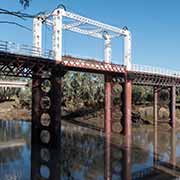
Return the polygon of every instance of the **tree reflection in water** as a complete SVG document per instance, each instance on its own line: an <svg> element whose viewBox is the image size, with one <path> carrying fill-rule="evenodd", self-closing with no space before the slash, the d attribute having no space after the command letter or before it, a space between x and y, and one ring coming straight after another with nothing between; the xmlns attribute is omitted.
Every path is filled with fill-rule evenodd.
<svg viewBox="0 0 180 180"><path fill-rule="evenodd" d="M27 172L27 170L30 166L29 162L25 159L25 155L28 159L30 154L29 152L30 148L30 124L28 123L23 122L5 121L0 121L0 180L17 179L23 179L24 177L24 172Z"/></svg>

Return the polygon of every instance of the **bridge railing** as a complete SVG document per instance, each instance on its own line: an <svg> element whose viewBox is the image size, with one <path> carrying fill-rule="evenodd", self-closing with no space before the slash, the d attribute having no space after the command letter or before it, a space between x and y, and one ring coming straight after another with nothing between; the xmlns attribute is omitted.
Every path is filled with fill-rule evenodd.
<svg viewBox="0 0 180 180"><path fill-rule="evenodd" d="M178 77L179 79L180 75L180 71L176 71L162 68L156 67L145 65L133 64L132 67L132 71L148 73L153 74L162 75L174 77Z"/></svg>
<svg viewBox="0 0 180 180"><path fill-rule="evenodd" d="M5 41L0 41L0 51L12 53L24 55L31 56L41 57L51 59L55 58L54 57L54 52L51 50L46 50L40 49L34 46L24 45L22 43L22 45L11 42Z"/></svg>
<svg viewBox="0 0 180 180"><path fill-rule="evenodd" d="M24 45L22 45L7 41L1 41L0 39L0 51L11 53L36 57L40 57L50 59L54 59L55 55L54 51L50 50L48 50L40 49L34 46ZM163 75L180 78L180 71L169 70L167 69L155 67L150 66L146 65L132 64L132 71L146 73L161 75Z"/></svg>

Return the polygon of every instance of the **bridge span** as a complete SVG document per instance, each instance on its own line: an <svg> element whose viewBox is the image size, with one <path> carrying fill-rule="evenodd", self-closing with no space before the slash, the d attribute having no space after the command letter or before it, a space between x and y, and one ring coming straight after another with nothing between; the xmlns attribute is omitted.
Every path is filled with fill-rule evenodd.
<svg viewBox="0 0 180 180"><path fill-rule="evenodd" d="M99 61L92 59L86 59L69 56L62 56L62 61L55 61L51 57L43 55L37 55L37 52L31 47L26 46L26 51L24 51L24 45L17 45L13 42L13 49L9 48L12 43L8 42L0 42L0 75L5 76L25 77L34 79L35 78L43 78L47 76L47 80L49 80L51 72L55 73L57 77L63 77L67 71L75 71L95 73L104 75L106 80L110 81L111 84L116 83L123 85L124 93L124 103L126 108L124 108L124 121L130 123L131 119L131 112L130 114L131 106L131 88L132 84L137 85L146 85L154 87L154 110L155 124L157 121L157 112L158 94L161 89L165 87L170 89L171 96L171 102L170 106L171 118L171 123L175 128L175 112L176 88L180 87L180 75L178 72L174 71L159 69L151 67L147 68L147 66L144 67L139 65L132 65L132 69L128 70L126 66ZM28 84L19 82L18 81L18 85L22 86L26 86ZM11 82L5 82L7 87L7 83L12 86ZM0 82L0 86L5 84ZM131 129L129 125L127 129ZM110 102L110 100L105 100Z"/></svg>

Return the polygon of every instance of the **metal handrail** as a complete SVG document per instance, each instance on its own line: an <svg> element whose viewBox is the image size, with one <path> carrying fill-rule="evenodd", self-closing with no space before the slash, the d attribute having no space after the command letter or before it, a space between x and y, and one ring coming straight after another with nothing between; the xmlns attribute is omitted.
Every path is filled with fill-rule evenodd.
<svg viewBox="0 0 180 180"><path fill-rule="evenodd" d="M163 68L155 67L146 65L132 64L132 66L131 70L137 72L141 72L153 74L162 75L174 77L178 77L178 78L180 77L180 73L179 71L171 70Z"/></svg>
<svg viewBox="0 0 180 180"><path fill-rule="evenodd" d="M55 55L55 52L51 50L46 49L46 50L38 48L34 46L24 45L20 45L12 42L0 40L0 51L11 53L19 54L24 55L37 57L41 57L50 59L54 59ZM148 73L152 74L163 75L167 76L180 78L180 71L169 70L167 69L150 66L146 65L132 64L132 66L131 70L137 72L141 72Z"/></svg>
<svg viewBox="0 0 180 180"><path fill-rule="evenodd" d="M54 52L51 50L46 50L40 49L34 46L24 45L20 45L12 42L4 41L0 40L0 51L2 51L6 52L19 54L24 55L39 57L47 58L50 59L54 59Z"/></svg>

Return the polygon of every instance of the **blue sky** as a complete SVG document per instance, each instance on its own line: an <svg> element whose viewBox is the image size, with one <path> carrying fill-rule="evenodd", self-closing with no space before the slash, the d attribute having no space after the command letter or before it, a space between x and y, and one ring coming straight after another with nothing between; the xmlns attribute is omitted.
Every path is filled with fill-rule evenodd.
<svg viewBox="0 0 180 180"><path fill-rule="evenodd" d="M50 11L56 7L57 5L62 3L66 6L67 10L119 27L127 26L132 33L132 38L133 42L132 46L133 50L132 62L136 64L144 64L179 70L180 68L180 1L178 0L104 0L32 0L29 8L23 11L32 14L42 11ZM103 40L98 40L73 33L64 32L63 37L63 52L68 54L85 57L85 56L103 59ZM32 32L20 28L12 25L4 25L0 24L0 40L6 40L26 44L32 44ZM122 58L123 54L122 47L122 39L113 40L113 48L112 52L113 54L112 58L114 63L122 64ZM23 9L17 0L0 0L1 8L6 8L12 10L19 10ZM43 46L47 48L51 48L50 37L51 35L49 29L45 29L43 33L44 41ZM6 16L1 15L0 20L15 20L31 28L32 28L32 24L31 20L27 21L20 21L14 18L13 19Z"/></svg>

